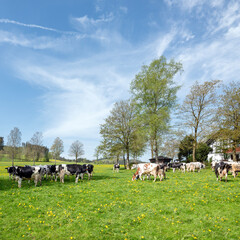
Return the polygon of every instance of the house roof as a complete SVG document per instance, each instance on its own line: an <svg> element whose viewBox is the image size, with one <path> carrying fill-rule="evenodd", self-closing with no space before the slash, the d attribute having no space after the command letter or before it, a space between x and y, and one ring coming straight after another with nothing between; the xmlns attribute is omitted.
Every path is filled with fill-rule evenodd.
<svg viewBox="0 0 240 240"><path fill-rule="evenodd" d="M165 161L167 160L168 161L172 160L172 158L170 158L162 156L158 156L158 160L162 161L166 160ZM148 160L152 161L150 160L155 160L155 158L152 158Z"/></svg>
<svg viewBox="0 0 240 240"><path fill-rule="evenodd" d="M236 153L240 153L240 147L237 147L236 149ZM227 153L232 153L233 151L234 150L230 149L225 152Z"/></svg>

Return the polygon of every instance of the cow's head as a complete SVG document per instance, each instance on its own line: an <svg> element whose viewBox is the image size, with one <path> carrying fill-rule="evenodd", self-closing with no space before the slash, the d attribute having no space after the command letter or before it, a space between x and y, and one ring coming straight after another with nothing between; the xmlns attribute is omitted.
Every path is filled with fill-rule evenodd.
<svg viewBox="0 0 240 240"><path fill-rule="evenodd" d="M140 177L139 176L138 174L134 174L132 178L132 181L136 180Z"/></svg>

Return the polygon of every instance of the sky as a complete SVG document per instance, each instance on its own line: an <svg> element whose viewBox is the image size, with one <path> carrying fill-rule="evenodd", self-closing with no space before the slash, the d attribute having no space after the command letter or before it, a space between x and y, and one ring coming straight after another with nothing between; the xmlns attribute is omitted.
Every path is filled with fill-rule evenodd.
<svg viewBox="0 0 240 240"><path fill-rule="evenodd" d="M72 142L78 140L83 143L85 153L83 157L93 160L95 148L99 145L101 138L99 133L100 125L109 114L115 102L130 98L130 84L143 65L148 65L153 60L163 55L168 59L173 59L182 63L184 72L174 77L175 82L182 86L178 93L178 102L182 101L195 81L201 82L218 79L227 84L233 80L239 81L240 71L240 1L222 0L113 0L43 0L39 1L25 0L0 0L0 85L1 89L0 100L1 104L0 135L4 137L5 145L10 131L15 127L19 128L22 134L22 142L29 141L35 132L43 132L43 144L50 148L55 138L60 137L64 143L64 151L63 156L68 158L69 148ZM150 152L143 157L150 158Z"/></svg>

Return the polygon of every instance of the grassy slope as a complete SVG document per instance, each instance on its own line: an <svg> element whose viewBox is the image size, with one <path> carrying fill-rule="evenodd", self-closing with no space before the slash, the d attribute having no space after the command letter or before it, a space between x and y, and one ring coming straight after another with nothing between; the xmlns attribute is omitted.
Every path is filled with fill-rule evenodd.
<svg viewBox="0 0 240 240"><path fill-rule="evenodd" d="M240 189L240 179L229 176L229 182L217 182L213 172L204 169L201 173L167 173L167 179L162 182L142 181L131 182L132 171L122 170L118 173L113 173L111 165L96 165L93 180L89 181L85 177L84 182L74 183L74 177L66 178L64 184L44 180L42 186L35 188L32 181L30 185L24 180L21 190L17 188L17 183L9 180L4 168L10 163L0 163L0 227L0 239L105 239L223 239L239 239Z"/></svg>

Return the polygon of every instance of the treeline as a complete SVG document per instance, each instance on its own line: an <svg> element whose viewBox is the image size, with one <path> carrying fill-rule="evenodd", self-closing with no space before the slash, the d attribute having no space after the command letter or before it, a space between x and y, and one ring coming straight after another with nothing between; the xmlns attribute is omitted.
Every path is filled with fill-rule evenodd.
<svg viewBox="0 0 240 240"><path fill-rule="evenodd" d="M141 70L132 81L130 85L130 99L126 100L122 100L115 103L109 115L100 127L100 132L102 139L100 144L95 150L95 155L98 160L99 157L114 158L118 162L121 157L129 169L130 157L137 159L145 153L147 149L150 149L152 158L158 159L159 153L174 158L185 159L195 161L199 160L201 161L206 160L208 154L211 150L207 144L207 140L212 139L226 141L233 152L233 160L236 161L236 149L240 142L240 82L232 82L224 85L218 80L205 81L204 83L194 82L188 93L180 94L185 96L184 100L181 104L177 104L177 92L182 90L177 78L183 70L181 63L171 60L169 61L163 56L158 59L154 60L148 65L144 65ZM219 94L216 90L221 87Z"/></svg>
<svg viewBox="0 0 240 240"><path fill-rule="evenodd" d="M60 156L64 151L63 141L58 137L55 139L49 151L49 147L43 146L43 136L41 132L36 132L28 142L24 143L21 142L22 132L16 127L11 130L8 136L7 145L4 144L4 138L0 136L0 158L4 159L8 158L12 159L12 166L14 166L14 160L23 161L32 161L35 166L36 161L37 162L41 161L45 162L49 162L49 159L55 159L55 165L57 160L66 161L72 161L72 160L64 158ZM76 140L71 145L69 149L69 154L75 158L74 162L82 162L86 163L91 161L84 158L79 158L84 154L83 145L80 141Z"/></svg>

